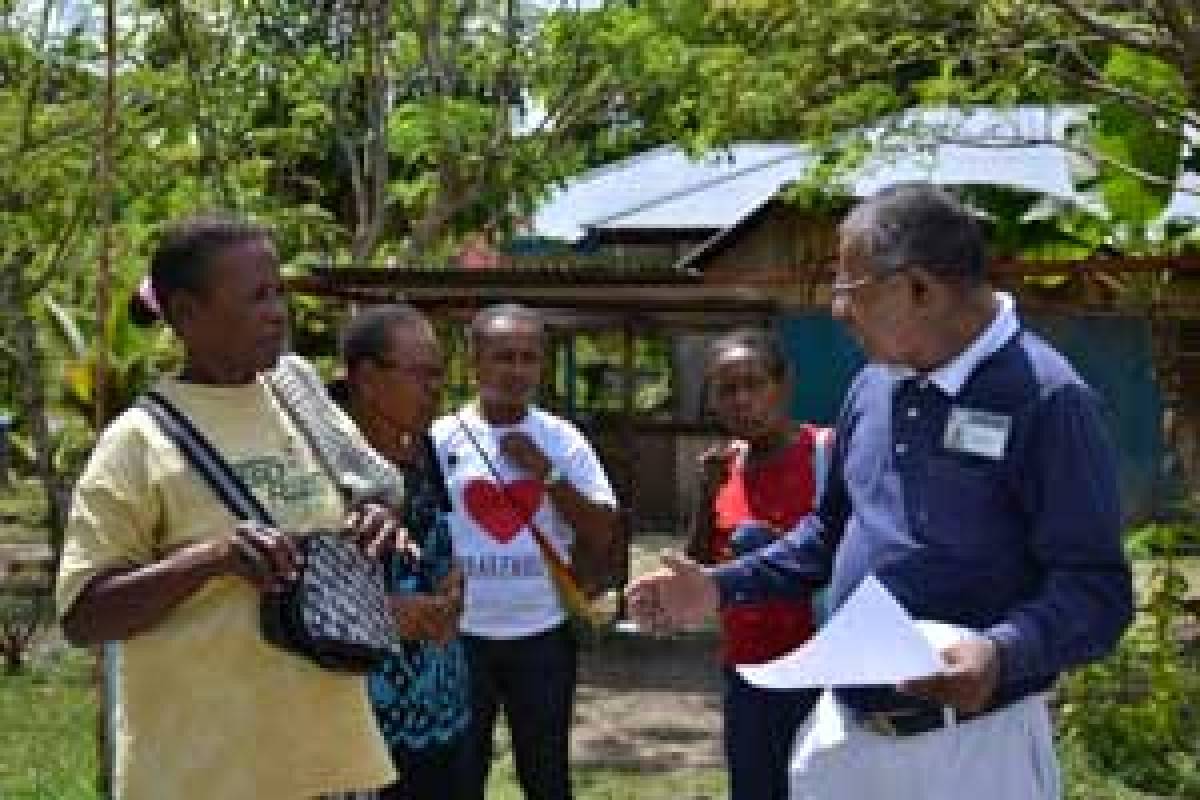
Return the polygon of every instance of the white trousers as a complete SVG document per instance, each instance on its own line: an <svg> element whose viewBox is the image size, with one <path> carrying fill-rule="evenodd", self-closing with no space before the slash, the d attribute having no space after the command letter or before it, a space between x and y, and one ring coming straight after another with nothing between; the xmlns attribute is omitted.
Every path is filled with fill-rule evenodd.
<svg viewBox="0 0 1200 800"><path fill-rule="evenodd" d="M957 725L907 737L880 735L864 728L850 711L827 690L796 737L790 768L790 800L1018 800L1060 800L1061 788L1045 696L1031 696L1003 709Z"/></svg>

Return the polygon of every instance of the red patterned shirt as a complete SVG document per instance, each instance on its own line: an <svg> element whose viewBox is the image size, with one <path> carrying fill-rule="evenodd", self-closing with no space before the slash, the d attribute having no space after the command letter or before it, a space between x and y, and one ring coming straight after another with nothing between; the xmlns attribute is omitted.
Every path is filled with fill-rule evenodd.
<svg viewBox="0 0 1200 800"><path fill-rule="evenodd" d="M791 444L765 461L747 465L744 457L745 447L741 449L723 483L718 487L713 500L715 518L710 549L718 562L730 560L735 554L729 543L740 525L754 524L769 529L773 536L781 536L815 508L818 495L818 468L814 464L819 442L829 431L805 424L798 430ZM771 660L794 649L810 637L814 628L811 597L805 596L727 607L721 611L722 633L721 661L727 665L760 663Z"/></svg>

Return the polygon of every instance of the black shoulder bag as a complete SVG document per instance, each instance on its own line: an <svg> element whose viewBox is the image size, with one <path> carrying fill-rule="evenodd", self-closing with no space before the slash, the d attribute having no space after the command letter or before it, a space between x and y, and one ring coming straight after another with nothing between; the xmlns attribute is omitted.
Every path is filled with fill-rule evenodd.
<svg viewBox="0 0 1200 800"><path fill-rule="evenodd" d="M295 539L303 560L297 579L280 592L263 594L261 609L261 629L265 639L275 645L309 659L330 670L360 673L372 671L386 656L403 654L387 602L383 565L364 555L353 541L335 531L322 531ZM187 418L160 393L151 392L141 397L138 405L149 413L236 518L275 527L270 515L236 473Z"/></svg>

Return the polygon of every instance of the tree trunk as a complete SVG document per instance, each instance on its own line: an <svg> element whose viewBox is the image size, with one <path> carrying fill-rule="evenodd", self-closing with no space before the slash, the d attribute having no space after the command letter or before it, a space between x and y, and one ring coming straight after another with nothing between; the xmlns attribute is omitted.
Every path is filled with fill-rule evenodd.
<svg viewBox="0 0 1200 800"><path fill-rule="evenodd" d="M3 672L8 676L15 676L23 673L24 663L21 651L17 648L13 648L5 647L4 658L5 667Z"/></svg>
<svg viewBox="0 0 1200 800"><path fill-rule="evenodd" d="M46 521L55 572L60 559L66 520L66 508L63 483L54 465L54 443L49 429L48 404L44 383L43 354L39 344L35 324L24 285L23 266L19 263L9 263L10 275L16 286L8 293L12 311L11 329L19 374L27 377L20 382L22 403L35 453L35 468L44 493L47 512Z"/></svg>

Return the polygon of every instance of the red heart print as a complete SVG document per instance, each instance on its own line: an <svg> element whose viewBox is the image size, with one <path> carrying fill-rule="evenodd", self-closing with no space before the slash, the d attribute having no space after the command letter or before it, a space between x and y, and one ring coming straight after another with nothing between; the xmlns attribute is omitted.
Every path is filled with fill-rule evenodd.
<svg viewBox="0 0 1200 800"><path fill-rule="evenodd" d="M464 503L470 517L494 540L502 544L509 542L527 525L541 504L544 488L540 482L532 479L521 479L505 485L504 489L488 479L474 479L467 483L463 492Z"/></svg>

